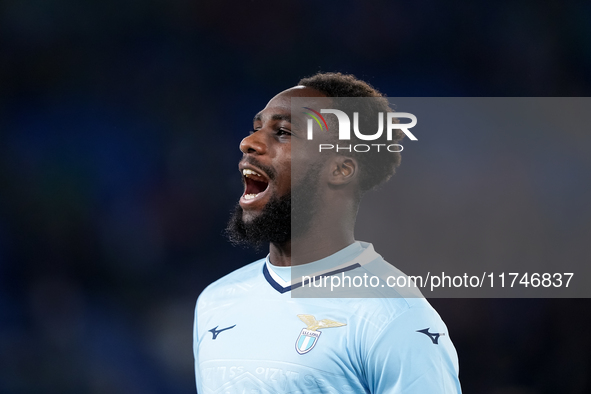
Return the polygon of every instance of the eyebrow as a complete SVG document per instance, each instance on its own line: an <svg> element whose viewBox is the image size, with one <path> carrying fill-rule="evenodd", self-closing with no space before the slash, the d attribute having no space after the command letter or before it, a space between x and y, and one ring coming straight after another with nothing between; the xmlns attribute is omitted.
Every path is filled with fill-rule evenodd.
<svg viewBox="0 0 591 394"><path fill-rule="evenodd" d="M283 120L291 123L291 115L287 114L275 114L271 116L271 120ZM260 121L262 120L262 116L260 111L255 117L254 116L253 122Z"/></svg>

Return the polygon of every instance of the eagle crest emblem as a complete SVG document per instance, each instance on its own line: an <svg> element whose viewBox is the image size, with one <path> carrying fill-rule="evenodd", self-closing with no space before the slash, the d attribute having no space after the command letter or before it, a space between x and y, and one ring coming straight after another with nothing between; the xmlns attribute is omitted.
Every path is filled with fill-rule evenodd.
<svg viewBox="0 0 591 394"><path fill-rule="evenodd" d="M328 319L323 319L319 321L312 315L301 314L297 315L300 320L306 324L306 328L302 329L298 338L296 341L296 351L302 355L311 351L317 343L321 333L319 330L323 329L344 326L347 324Z"/></svg>

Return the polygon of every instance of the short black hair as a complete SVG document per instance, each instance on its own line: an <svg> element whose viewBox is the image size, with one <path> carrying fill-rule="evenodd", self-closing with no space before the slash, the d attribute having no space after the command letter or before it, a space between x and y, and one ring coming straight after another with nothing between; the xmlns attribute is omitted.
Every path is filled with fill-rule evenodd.
<svg viewBox="0 0 591 394"><path fill-rule="evenodd" d="M358 79L354 75L338 73L318 73L312 76L304 78L297 84L314 89L332 98L359 98L366 97L375 99L363 101L367 106L362 113L366 113L365 120L360 115L360 130L364 122L370 122L376 119L375 115L380 112L393 112L385 95L366 82ZM345 153L355 157L360 166L360 180L359 185L361 194L372 189L385 182L393 175L401 160L400 152L388 152L384 154L359 153L355 152ZM393 130L392 143L399 141L405 136L401 130ZM356 142L365 143L352 135L352 143ZM338 100L335 100L335 107L339 107ZM340 108L348 112L345 108ZM346 105L339 106L346 107Z"/></svg>

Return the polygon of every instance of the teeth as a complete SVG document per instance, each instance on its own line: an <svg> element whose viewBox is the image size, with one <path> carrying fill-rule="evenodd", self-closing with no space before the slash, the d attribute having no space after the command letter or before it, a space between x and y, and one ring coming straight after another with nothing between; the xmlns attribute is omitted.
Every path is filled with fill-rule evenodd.
<svg viewBox="0 0 591 394"><path fill-rule="evenodd" d="M249 169L243 169L243 175L248 177L249 175L258 176L256 177L261 177L261 175L254 171Z"/></svg>
<svg viewBox="0 0 591 394"><path fill-rule="evenodd" d="M249 200L253 199L259 195L261 193L256 193L258 194L245 194L244 197L245 200Z"/></svg>

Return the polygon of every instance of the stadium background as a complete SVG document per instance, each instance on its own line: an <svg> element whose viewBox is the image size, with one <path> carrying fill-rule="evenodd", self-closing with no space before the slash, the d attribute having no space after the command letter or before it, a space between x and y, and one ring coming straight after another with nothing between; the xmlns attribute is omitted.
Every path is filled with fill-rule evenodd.
<svg viewBox="0 0 591 394"><path fill-rule="evenodd" d="M237 170L239 140L250 129L252 116L276 93L318 70L352 72L392 96L589 96L591 88L591 3L582 1L501 1L496 3L353 1L294 2L226 1L203 3L184 1L59 1L3 0L0 11L0 393L194 393L191 341L192 311L197 296L208 283L258 257L256 253L230 247L221 234L229 211L242 191ZM591 391L590 301L582 300L525 299L521 300L432 300L449 327L460 358L462 383L465 393L583 393ZM566 229L580 240L590 239L589 186L579 180L586 179L588 134L569 140L577 150L559 159L566 177L552 177L552 168L542 167L554 188L536 188L536 182L521 185L524 196L544 196L525 205L529 215L548 217L545 226ZM461 216L482 209L467 191L477 184L449 184ZM466 235L446 232L445 221L422 216L421 223L441 244ZM499 180L511 173L510 163L519 162L519 152L503 152L503 164L492 168ZM428 195L408 191L406 198L429 200ZM569 249L568 239L557 239L555 247ZM501 213L506 201L492 202ZM589 255L572 254L568 257L589 260Z"/></svg>

